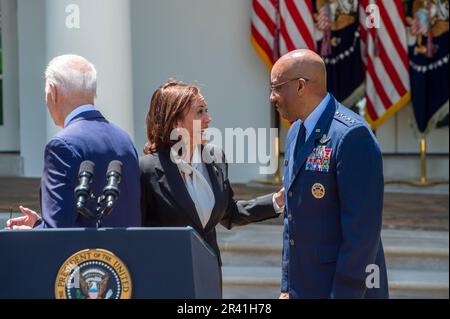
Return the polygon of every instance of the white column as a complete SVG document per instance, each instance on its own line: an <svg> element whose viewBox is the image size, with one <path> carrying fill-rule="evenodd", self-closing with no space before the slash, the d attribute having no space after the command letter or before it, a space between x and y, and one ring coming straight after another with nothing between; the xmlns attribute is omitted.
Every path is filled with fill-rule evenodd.
<svg viewBox="0 0 450 319"><path fill-rule="evenodd" d="M19 104L18 81L18 59L17 36L17 24L16 1L0 0L1 20L1 36L0 38L3 55L3 74L0 74L2 80L3 90L3 125L0 125L0 151L14 152L19 150Z"/></svg>
<svg viewBox="0 0 450 319"><path fill-rule="evenodd" d="M95 65L98 75L98 97L96 103L97 107L107 119L124 129L134 139L134 128L132 82L131 32L130 17L130 0L46 0L46 50L47 62L57 55L66 54L79 54L91 61ZM52 137L57 130L49 116L47 122L47 138ZM79 28L77 28L77 16L79 12Z"/></svg>

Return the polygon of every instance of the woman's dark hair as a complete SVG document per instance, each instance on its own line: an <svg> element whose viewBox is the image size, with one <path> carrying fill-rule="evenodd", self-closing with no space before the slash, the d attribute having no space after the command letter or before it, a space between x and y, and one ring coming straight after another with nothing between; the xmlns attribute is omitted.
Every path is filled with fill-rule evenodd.
<svg viewBox="0 0 450 319"><path fill-rule="evenodd" d="M152 96L146 120L147 128L147 142L144 148L144 154L152 154L163 148L169 148L178 142L170 139L171 132L176 126L178 121L182 120L188 111L194 98L199 94L199 90L197 86L193 84L189 84L173 80L169 80L156 90Z"/></svg>

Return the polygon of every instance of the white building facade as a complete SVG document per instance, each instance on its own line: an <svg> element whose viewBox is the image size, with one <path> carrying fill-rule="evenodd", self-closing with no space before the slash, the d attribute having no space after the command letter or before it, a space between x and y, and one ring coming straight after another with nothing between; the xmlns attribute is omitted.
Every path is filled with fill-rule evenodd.
<svg viewBox="0 0 450 319"><path fill-rule="evenodd" d="M0 176L10 175L32 177L41 177L44 147L47 141L56 131L45 106L43 73L49 60L55 56L68 53L80 54L93 62L98 72L98 95L97 106L107 118L127 131L133 139L140 155L146 140L145 120L151 95L160 84L170 78L199 83L207 101L213 121L211 125L223 131L227 128L270 128L272 113L268 100L270 75L267 69L250 44L250 30L251 0L0 0L1 24L2 72L3 122L0 126ZM385 178L414 179L419 178L419 142L410 124L413 119L412 107L408 104L376 132L384 154ZM448 179L449 132L448 127L434 130L428 135L428 174L430 178ZM235 183L267 178L259 173L260 163L247 164L230 165L230 179Z"/></svg>

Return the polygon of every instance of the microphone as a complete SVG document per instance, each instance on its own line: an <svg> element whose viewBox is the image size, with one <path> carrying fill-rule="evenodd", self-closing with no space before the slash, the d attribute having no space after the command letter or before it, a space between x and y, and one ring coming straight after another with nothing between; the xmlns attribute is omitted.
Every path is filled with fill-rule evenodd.
<svg viewBox="0 0 450 319"><path fill-rule="evenodd" d="M91 187L95 164L92 162L87 160L82 162L79 169L79 173L78 178L79 178L79 182L78 186L74 190L76 201L76 208L78 212L88 217L95 218L95 215L88 210L85 206L87 202L91 199L92 195Z"/></svg>
<svg viewBox="0 0 450 319"><path fill-rule="evenodd" d="M119 198L120 192L119 186L121 181L122 167L122 162L115 160L110 162L108 168L106 176L107 178L107 184L103 190L103 197L106 201L106 206L102 214L102 217L107 216L111 211L115 201Z"/></svg>

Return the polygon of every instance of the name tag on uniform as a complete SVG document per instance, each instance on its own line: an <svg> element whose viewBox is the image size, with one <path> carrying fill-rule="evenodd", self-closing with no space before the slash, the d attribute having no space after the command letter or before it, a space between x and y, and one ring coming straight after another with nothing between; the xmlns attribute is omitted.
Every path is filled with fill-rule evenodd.
<svg viewBox="0 0 450 319"><path fill-rule="evenodd" d="M328 172L329 172L330 166L330 161L332 152L332 148L326 148L325 146L321 145L316 147L307 159L306 164L305 170L307 171Z"/></svg>

